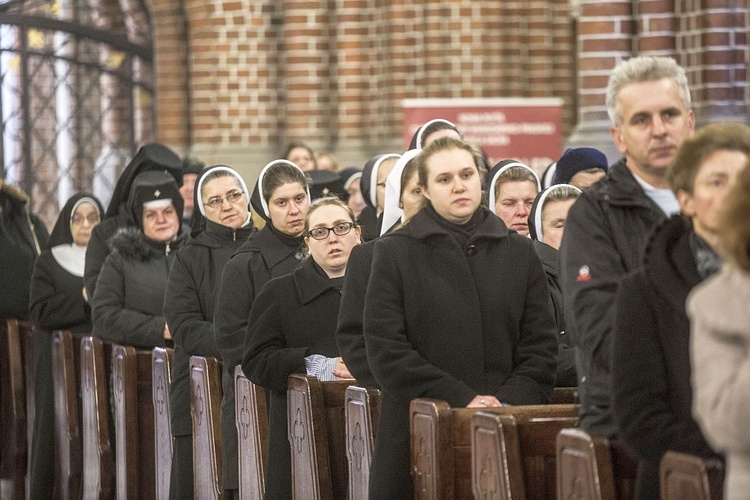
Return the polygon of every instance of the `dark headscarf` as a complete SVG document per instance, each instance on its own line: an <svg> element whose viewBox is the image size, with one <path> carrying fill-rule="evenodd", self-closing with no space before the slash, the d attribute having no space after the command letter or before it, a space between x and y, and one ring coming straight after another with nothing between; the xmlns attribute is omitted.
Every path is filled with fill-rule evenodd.
<svg viewBox="0 0 750 500"><path fill-rule="evenodd" d="M59 245L73 244L74 240L71 229L72 217L76 208L81 204L87 202L95 206L101 217L104 212L102 204L93 194L85 192L81 192L72 196L65 204L62 208L48 241L47 248L52 248Z"/></svg>
<svg viewBox="0 0 750 500"><path fill-rule="evenodd" d="M143 230L143 207L144 203L152 201L170 199L177 212L178 219L181 221L184 204L179 188L173 176L166 172L160 171L150 171L139 174L133 181L127 206L131 222L139 228Z"/></svg>
<svg viewBox="0 0 750 500"><path fill-rule="evenodd" d="M525 164L513 159L509 159L498 162L488 173L483 181L482 190L487 193L488 207L492 213L495 213L495 187L501 174L510 168L515 167L520 167L526 169L533 174L536 180L537 190L541 190L540 182L537 174L532 168Z"/></svg>
<svg viewBox="0 0 750 500"><path fill-rule="evenodd" d="M543 209L549 195L556 190L562 188L572 188L580 193L581 191L577 187L567 184L558 184L547 188L537 194L530 211L528 219L529 237L533 240L544 243L542 228L542 221L541 223Z"/></svg>
<svg viewBox="0 0 750 500"><path fill-rule="evenodd" d="M274 165L283 164L291 165L302 172L302 170L294 163L288 160L279 159L270 162L264 166L260 173L252 194L251 197L251 205L253 210L267 222L270 223L271 221L267 203L263 191L262 182L265 175ZM306 191L309 199L311 200L310 195L310 189L306 185Z"/></svg>
<svg viewBox="0 0 750 500"><path fill-rule="evenodd" d="M439 122L448 126L443 129L451 129L455 131L460 135L461 135L456 126L451 122L447 120L438 118L439 119L433 119L427 122L417 129L417 130L412 137L408 150L419 149L424 149L423 139L424 133L429 126Z"/></svg>
<svg viewBox="0 0 750 500"><path fill-rule="evenodd" d="M375 156L368 160L363 169L360 183L360 187L362 195L366 204L375 209L377 208L377 192L376 187L378 174L378 170L383 161L390 158L400 158L400 154L390 153Z"/></svg>
<svg viewBox="0 0 750 500"><path fill-rule="evenodd" d="M327 196L334 195L345 202L348 200L348 193L344 187L344 183L338 173L324 170L316 170L307 172L307 176L310 178L311 184L310 183L311 202L317 199Z"/></svg>
<svg viewBox="0 0 750 500"><path fill-rule="evenodd" d="M194 206L199 210L194 210L191 228L191 236L195 237L205 230L207 222L205 215L205 209L202 197L202 187L204 180L208 175L218 171L225 171L236 178L247 199L249 200L249 193L244 179L232 168L225 165L215 165L204 169L199 173L196 179L194 194ZM248 211L250 215L252 212L248 202ZM252 226L252 218L250 218L249 226Z"/></svg>
<svg viewBox="0 0 750 500"><path fill-rule="evenodd" d="M174 152L165 146L157 143L143 145L118 179L104 218L110 218L118 215L121 207L126 207L134 180L139 174L149 171L161 171L170 174L179 188L182 184L183 163Z"/></svg>

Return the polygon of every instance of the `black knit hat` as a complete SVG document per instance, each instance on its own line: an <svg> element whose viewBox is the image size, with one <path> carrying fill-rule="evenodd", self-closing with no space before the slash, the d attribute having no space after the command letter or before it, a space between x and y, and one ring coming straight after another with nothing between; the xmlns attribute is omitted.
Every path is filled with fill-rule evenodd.
<svg viewBox="0 0 750 500"><path fill-rule="evenodd" d="M607 157L604 153L596 149L587 147L580 148L571 148L565 151L561 158L557 162L555 176L552 184L568 184L576 173L587 170L596 168L602 170L606 173L608 169Z"/></svg>
<svg viewBox="0 0 750 500"><path fill-rule="evenodd" d="M314 170L306 173L310 181L310 188L311 202L318 199L326 196L335 195L345 203L348 199L348 193L344 187L344 183L338 173L324 170Z"/></svg>
<svg viewBox="0 0 750 500"><path fill-rule="evenodd" d="M177 212L178 219L182 218L184 202L176 182L173 176L163 171L148 171L138 175L133 182L128 200L128 210L132 221L138 228L143 228L142 222L144 203L160 200L170 200Z"/></svg>

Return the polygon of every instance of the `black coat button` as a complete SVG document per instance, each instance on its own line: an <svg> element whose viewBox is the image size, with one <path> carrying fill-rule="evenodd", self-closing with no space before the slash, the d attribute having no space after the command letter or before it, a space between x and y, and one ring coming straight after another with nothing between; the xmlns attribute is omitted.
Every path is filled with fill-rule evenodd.
<svg viewBox="0 0 750 500"><path fill-rule="evenodd" d="M474 256L477 252L476 246L474 245L470 245L469 247L468 245L466 252L468 256Z"/></svg>

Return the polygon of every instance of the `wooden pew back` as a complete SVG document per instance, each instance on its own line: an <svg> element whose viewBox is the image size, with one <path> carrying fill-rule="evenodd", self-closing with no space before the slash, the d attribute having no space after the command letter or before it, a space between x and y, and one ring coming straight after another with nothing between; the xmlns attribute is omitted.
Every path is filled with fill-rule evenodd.
<svg viewBox="0 0 750 500"><path fill-rule="evenodd" d="M81 498L82 464L82 451L80 393L80 336L74 336L70 331L55 331L52 340L52 364L55 417L55 445L57 470L55 487L62 498Z"/></svg>
<svg viewBox="0 0 750 500"><path fill-rule="evenodd" d="M344 396L346 387L354 381L321 382L314 377L293 373L289 378L287 395L288 407L288 426L289 440L292 447L292 482L294 498L331 499L346 498L347 476L347 466L344 415Z"/></svg>
<svg viewBox="0 0 750 500"><path fill-rule="evenodd" d="M83 485L82 483L83 496L88 499L111 498L114 494L114 460L110 443L110 419L106 369L106 364L110 358L107 354L111 349L109 345L105 346L100 339L88 336L81 340L81 383L82 407Z"/></svg>
<svg viewBox="0 0 750 500"><path fill-rule="evenodd" d="M114 345L112 349L113 399L115 420L116 452L116 488L118 498L153 498L155 486L154 442L154 421L151 362L152 354L150 350L137 350L131 346Z"/></svg>
<svg viewBox="0 0 750 500"><path fill-rule="evenodd" d="M410 404L411 464L416 498L425 499L465 499L472 498L471 451L471 417L479 409L453 408L443 401L428 399L415 399ZM495 408L483 408L482 411L501 414L511 414L521 419L525 414L533 414L538 418L577 418L578 409L576 405L515 406Z"/></svg>
<svg viewBox="0 0 750 500"><path fill-rule="evenodd" d="M191 409L193 428L193 448L194 492L196 498L205 499L220 499L222 495L221 482L221 457L220 404L222 396L221 385L221 370L218 361L212 357L190 356Z"/></svg>
<svg viewBox="0 0 750 500"><path fill-rule="evenodd" d="M238 365L235 369L235 418L238 436L239 472L240 498L262 498L265 491L265 466L268 455L269 421L268 395L266 389L251 382L242 371L242 367Z"/></svg>
<svg viewBox="0 0 750 500"><path fill-rule="evenodd" d="M348 491L350 500L366 500L368 496L370 469L380 405L380 391L376 389L368 389L357 386L348 386L345 393L346 445L348 461Z"/></svg>
<svg viewBox="0 0 750 500"><path fill-rule="evenodd" d="M661 499L666 500L719 500L723 499L724 473L724 468L721 462L715 459L710 460L687 454L670 451L661 458L660 467Z"/></svg>
<svg viewBox="0 0 750 500"><path fill-rule="evenodd" d="M154 432L155 438L154 442L155 476L155 498L159 500L165 500L169 498L169 493L173 447L173 438L171 430L171 417L169 396L171 383L171 358L173 353L172 349L156 347L152 352L152 385L154 416Z"/></svg>
<svg viewBox="0 0 750 500"><path fill-rule="evenodd" d="M555 497L556 483L556 448L555 444L557 434L561 429L576 426L578 419L574 416L548 418L544 406L536 406L538 412L533 411L515 416L511 414L499 414L480 411L472 416L471 446L472 458L472 489L475 498L500 499L546 499Z"/></svg>
<svg viewBox="0 0 750 500"><path fill-rule="evenodd" d="M557 439L557 496L559 500L571 498L585 498L593 500L629 500L633 498L635 479L637 468L637 459L618 442L611 442L604 437L592 435L581 429L564 429L559 432Z"/></svg>
<svg viewBox="0 0 750 500"><path fill-rule="evenodd" d="M0 477L8 481L12 492L12 498L24 499L25 493L25 477L27 466L29 444L28 440L31 435L30 421L27 403L27 389L32 390L31 399L33 403L33 385L29 388L25 381L29 363L24 363L25 332L31 329L27 323L14 319L0 320L0 366L3 370L0 374L0 385L2 408L3 445L0 449Z"/></svg>

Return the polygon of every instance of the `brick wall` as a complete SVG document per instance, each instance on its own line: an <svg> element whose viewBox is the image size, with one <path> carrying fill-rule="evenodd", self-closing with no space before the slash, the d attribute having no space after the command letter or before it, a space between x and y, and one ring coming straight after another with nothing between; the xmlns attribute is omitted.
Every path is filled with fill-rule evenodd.
<svg viewBox="0 0 750 500"><path fill-rule="evenodd" d="M563 131L570 144L586 144L612 149L604 100L607 77L614 64L639 52L675 56L689 71L699 123L713 118L746 117L747 0L637 0L602 2L595 0L458 1L416 0L284 0L151 0L156 58L159 138L182 152L189 151L211 163L222 161L253 173L276 155L287 140L304 140L316 149L334 150L343 164L361 164L374 153L401 149L401 99L427 97L560 97L564 100Z"/></svg>

